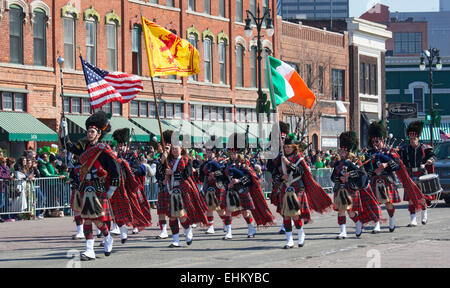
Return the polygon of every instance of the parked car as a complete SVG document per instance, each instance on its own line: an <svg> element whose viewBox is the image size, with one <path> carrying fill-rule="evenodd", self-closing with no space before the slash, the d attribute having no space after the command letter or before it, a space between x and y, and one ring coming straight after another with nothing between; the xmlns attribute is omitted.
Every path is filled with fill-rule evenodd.
<svg viewBox="0 0 450 288"><path fill-rule="evenodd" d="M446 141L438 144L435 149L435 154L437 158L435 165L435 173L439 175L440 184L444 191L441 194L441 199L444 199L447 205L450 205L450 141Z"/></svg>

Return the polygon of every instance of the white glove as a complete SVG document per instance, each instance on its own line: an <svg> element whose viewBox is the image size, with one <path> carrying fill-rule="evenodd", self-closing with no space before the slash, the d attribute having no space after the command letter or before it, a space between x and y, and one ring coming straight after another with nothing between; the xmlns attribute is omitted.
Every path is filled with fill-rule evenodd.
<svg viewBox="0 0 450 288"><path fill-rule="evenodd" d="M107 194L107 198L110 199L111 199L114 193L117 188L117 186L110 186L106 194Z"/></svg>

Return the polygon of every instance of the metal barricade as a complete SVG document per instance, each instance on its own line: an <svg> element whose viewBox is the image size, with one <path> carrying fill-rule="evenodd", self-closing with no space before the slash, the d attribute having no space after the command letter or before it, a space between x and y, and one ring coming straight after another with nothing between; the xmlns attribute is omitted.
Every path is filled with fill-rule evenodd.
<svg viewBox="0 0 450 288"><path fill-rule="evenodd" d="M329 194L333 193L334 182L331 179L331 177L333 169L331 168L321 168L317 169L313 169L311 170L313 177L318 184Z"/></svg>
<svg viewBox="0 0 450 288"><path fill-rule="evenodd" d="M71 192L70 184L63 179L56 177L47 177L45 178L37 178L33 180L0 180L0 215L5 215L29 213L36 215L36 210L55 209L69 209Z"/></svg>

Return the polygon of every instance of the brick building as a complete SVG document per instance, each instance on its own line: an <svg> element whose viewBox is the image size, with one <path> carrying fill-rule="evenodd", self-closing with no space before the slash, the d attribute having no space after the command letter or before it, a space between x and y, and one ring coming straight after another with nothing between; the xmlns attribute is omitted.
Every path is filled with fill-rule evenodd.
<svg viewBox="0 0 450 288"><path fill-rule="evenodd" d="M279 18L278 33L281 37L279 50L281 59L293 66L316 95L316 102L311 110L289 102L280 105L279 110L282 114L282 119L290 124L293 132L297 126L299 135L303 134L314 149L338 148L338 138L340 133L350 129L349 116L350 105L349 98L349 50L347 33L338 33L294 23L283 21ZM341 101L346 107L347 113L338 113L336 102Z"/></svg>
<svg viewBox="0 0 450 288"><path fill-rule="evenodd" d="M82 133L86 116L91 113L83 74L78 54L96 66L109 71L118 70L143 76L144 89L132 103L104 105L103 110L113 113L113 129L125 126L134 127L137 139L147 142L152 134L158 134L154 117L155 111L140 20L140 14L196 45L200 55L200 74L190 77L168 77L154 78L164 128L179 127L179 122L183 119L183 129L192 134L212 131L224 137L233 131L244 132L249 126L251 139L256 140L256 53L256 40L246 38L244 33L246 10L256 11L257 3L262 9L268 6L272 9L272 18L276 17L276 0L213 1L185 0L119 0L107 1L55 0L0 0L0 33L6 37L0 44L0 91L1 95L0 118L1 133L0 148L7 150L8 154L18 156L25 147L36 147L48 143L40 141L55 141L63 105L60 86L60 68L57 62L59 56L64 57L63 77L64 85L64 107L69 119L69 133L76 135ZM263 42L264 52L279 57L276 43L280 34L275 33L272 38L265 36ZM11 113L23 123L19 132L9 121ZM225 121L235 121L233 126ZM25 136L15 138L21 132ZM26 120L23 115L32 116ZM32 135L39 130L40 135Z"/></svg>

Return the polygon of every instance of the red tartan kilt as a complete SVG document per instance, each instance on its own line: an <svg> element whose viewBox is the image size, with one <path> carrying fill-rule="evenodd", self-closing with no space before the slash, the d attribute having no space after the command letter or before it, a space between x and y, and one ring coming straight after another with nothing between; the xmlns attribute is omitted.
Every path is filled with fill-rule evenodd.
<svg viewBox="0 0 450 288"><path fill-rule="evenodd" d="M353 212L363 211L363 206L361 202L360 191L347 188L346 188L349 194L352 199L352 208L348 211L355 211ZM334 199L335 199L336 193L334 193L333 198ZM335 206L333 210L338 211Z"/></svg>
<svg viewBox="0 0 450 288"><path fill-rule="evenodd" d="M300 209L301 211L300 218L304 220L305 224L309 223L311 219L311 211L308 203L308 197L306 193L305 194L305 190L297 186L294 186L295 190L295 193L298 199L301 208ZM279 202L277 206L277 212L284 216L281 212L282 212L283 205L283 201L287 187L284 184L282 191L279 196Z"/></svg>
<svg viewBox="0 0 450 288"><path fill-rule="evenodd" d="M131 224L133 220L133 216L132 211L129 200L126 194L124 196L125 190L120 189L123 187L118 187L110 201L112 208L112 210L114 214L115 222L119 224L131 226Z"/></svg>
<svg viewBox="0 0 450 288"><path fill-rule="evenodd" d="M82 219L94 221L101 221L103 222L112 221L112 217L113 213L108 198L107 200L106 192L96 192L96 194L103 208L104 213L105 212L104 216L101 216L97 218L82 218ZM84 196L84 192L82 192L81 195L82 198Z"/></svg>
<svg viewBox="0 0 450 288"><path fill-rule="evenodd" d="M240 202L240 206L245 210L253 210L255 209L255 205L253 200L250 194L248 189L246 188L244 193L239 193Z"/></svg>
<svg viewBox="0 0 450 288"><path fill-rule="evenodd" d="M401 198L398 192L395 188L395 187L394 183L389 183L386 179L385 182L385 186L390 200L389 203L398 203L402 202ZM373 188L371 189L376 200L376 193L375 188L376 180L381 177L379 177L375 176L372 180L370 184L370 186Z"/></svg>
<svg viewBox="0 0 450 288"><path fill-rule="evenodd" d="M360 211L359 215L359 219L363 224L371 222L376 222L380 221L385 222L382 218L382 211L380 206L372 190L370 185L365 189L361 189L360 192L361 202L363 206L363 211Z"/></svg>
<svg viewBox="0 0 450 288"><path fill-rule="evenodd" d="M157 211L158 215L164 214L169 217L170 217L171 214L170 209L170 195L166 188L163 189L158 192L157 203Z"/></svg>
<svg viewBox="0 0 450 288"><path fill-rule="evenodd" d="M191 224L198 223L202 223L206 225L208 224L208 222L206 214L207 210L207 206L205 202L203 197L201 197L197 185L193 182L191 178L188 179L180 183L179 188L181 190L183 202L183 205L188 217ZM170 197L169 199L169 205L170 203Z"/></svg>

